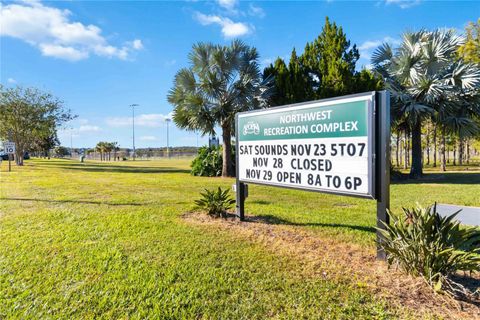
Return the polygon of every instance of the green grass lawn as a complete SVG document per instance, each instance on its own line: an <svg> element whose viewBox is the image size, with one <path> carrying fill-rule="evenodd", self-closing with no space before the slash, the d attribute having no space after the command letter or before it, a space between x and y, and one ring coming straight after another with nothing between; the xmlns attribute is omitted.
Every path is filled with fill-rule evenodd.
<svg viewBox="0 0 480 320"><path fill-rule="evenodd" d="M214 230L190 224L181 215L192 210L193 202L203 188L220 186L230 188L234 179L193 177L189 175L189 160L174 160L97 163L53 160L28 160L23 168L13 166L13 172L6 172L6 162L1 165L0 180L0 318L38 319L42 318L83 319L103 318L108 319L164 318L261 319L267 318L310 319L390 319L403 315L360 285L348 279L329 280L303 272L301 261L268 250L253 241L238 241L238 236L227 231ZM246 207L248 215L262 216L271 223L297 226L315 234L342 242L352 242L369 249L373 248L375 236L375 201L252 185ZM408 181L391 185L392 210L400 211L400 207L437 202L480 206L480 171L470 170L444 173L427 172L426 177L417 183Z"/></svg>

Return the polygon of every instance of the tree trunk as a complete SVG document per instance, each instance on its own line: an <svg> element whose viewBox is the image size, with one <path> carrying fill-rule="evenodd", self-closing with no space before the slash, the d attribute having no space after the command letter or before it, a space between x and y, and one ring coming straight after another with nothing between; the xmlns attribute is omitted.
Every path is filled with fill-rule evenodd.
<svg viewBox="0 0 480 320"><path fill-rule="evenodd" d="M459 137L458 150L458 165L462 165L463 164L464 148L464 142L462 137Z"/></svg>
<svg viewBox="0 0 480 320"><path fill-rule="evenodd" d="M470 140L467 140L466 143L466 157L465 159L467 164L469 164L470 160Z"/></svg>
<svg viewBox="0 0 480 320"><path fill-rule="evenodd" d="M427 165L430 165L430 132L430 122L427 127L426 140L426 147L427 161Z"/></svg>
<svg viewBox="0 0 480 320"><path fill-rule="evenodd" d="M411 165L411 140L410 136L408 136L407 141L407 167L410 167Z"/></svg>
<svg viewBox="0 0 480 320"><path fill-rule="evenodd" d="M405 128L404 135L405 139L404 140L404 169L407 169L408 167L408 156L409 152L408 147L408 136L407 131Z"/></svg>
<svg viewBox="0 0 480 320"><path fill-rule="evenodd" d="M457 155L456 154L457 152L455 144L453 147L453 158L452 156L453 160L453 165L456 166L456 159Z"/></svg>
<svg viewBox="0 0 480 320"><path fill-rule="evenodd" d="M399 131L397 131L396 140L396 166L398 169L399 165L399 153L400 139L400 135Z"/></svg>
<svg viewBox="0 0 480 320"><path fill-rule="evenodd" d="M399 164L398 165L399 169L403 164L403 142L401 138L400 139L400 143L398 147L399 150L398 155ZM400 137L400 132L398 133L399 135Z"/></svg>
<svg viewBox="0 0 480 320"><path fill-rule="evenodd" d="M442 133L441 148L440 153L441 151L441 169L442 171L446 171L446 141L445 132L445 128L443 128Z"/></svg>
<svg viewBox="0 0 480 320"><path fill-rule="evenodd" d="M15 155L15 161L16 165L21 166L23 166L23 162L24 146L17 140L16 140L14 136L13 143L14 141L16 146ZM11 139L10 141L12 141Z"/></svg>
<svg viewBox="0 0 480 320"><path fill-rule="evenodd" d="M223 158L222 173L222 177L232 177L236 175L233 171L233 165L231 157L231 134L232 130L231 125L229 121L225 122L227 123L222 124L222 128L223 150Z"/></svg>
<svg viewBox="0 0 480 320"><path fill-rule="evenodd" d="M412 129L412 163L410 173L410 178L416 178L421 177L423 173L422 168L422 156L421 133L421 121L417 121L414 125Z"/></svg>
<svg viewBox="0 0 480 320"><path fill-rule="evenodd" d="M433 167L436 167L437 157L437 125L436 122L434 126L433 139L434 150L433 155Z"/></svg>

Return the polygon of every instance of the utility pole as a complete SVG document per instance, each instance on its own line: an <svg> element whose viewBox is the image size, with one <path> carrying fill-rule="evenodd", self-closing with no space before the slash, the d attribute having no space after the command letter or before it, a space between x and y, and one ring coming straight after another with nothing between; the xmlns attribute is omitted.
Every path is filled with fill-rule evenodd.
<svg viewBox="0 0 480 320"><path fill-rule="evenodd" d="M71 157L73 160L73 127L71 127L70 130L70 151Z"/></svg>
<svg viewBox="0 0 480 320"><path fill-rule="evenodd" d="M165 120L167 124L167 157L170 158L169 141L169 124L171 121L171 119L170 118L166 118Z"/></svg>
<svg viewBox="0 0 480 320"><path fill-rule="evenodd" d="M130 107L132 107L132 136L133 154L133 161L135 161L135 120L135 111L134 113L135 107L140 106L137 104L131 104Z"/></svg>

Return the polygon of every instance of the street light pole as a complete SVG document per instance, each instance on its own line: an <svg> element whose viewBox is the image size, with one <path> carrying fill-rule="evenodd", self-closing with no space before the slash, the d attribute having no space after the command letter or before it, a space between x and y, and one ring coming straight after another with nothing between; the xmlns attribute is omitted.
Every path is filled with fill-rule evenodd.
<svg viewBox="0 0 480 320"><path fill-rule="evenodd" d="M171 120L172 119L169 118L165 119L165 120L167 124L167 157L170 158L169 141L169 124Z"/></svg>
<svg viewBox="0 0 480 320"><path fill-rule="evenodd" d="M73 160L73 127L69 128L71 129L70 132L70 151L71 157Z"/></svg>
<svg viewBox="0 0 480 320"><path fill-rule="evenodd" d="M133 161L135 161L135 121L134 123L135 117L135 111L134 113L135 107L140 106L137 104L131 104L130 107L132 107L132 137L133 155Z"/></svg>

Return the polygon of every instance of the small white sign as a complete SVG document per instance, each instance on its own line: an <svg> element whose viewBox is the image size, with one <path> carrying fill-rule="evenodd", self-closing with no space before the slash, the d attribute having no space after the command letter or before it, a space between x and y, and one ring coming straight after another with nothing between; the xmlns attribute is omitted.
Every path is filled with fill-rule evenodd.
<svg viewBox="0 0 480 320"><path fill-rule="evenodd" d="M4 152L7 154L14 154L16 150L16 147L14 142L5 142L4 145Z"/></svg>

